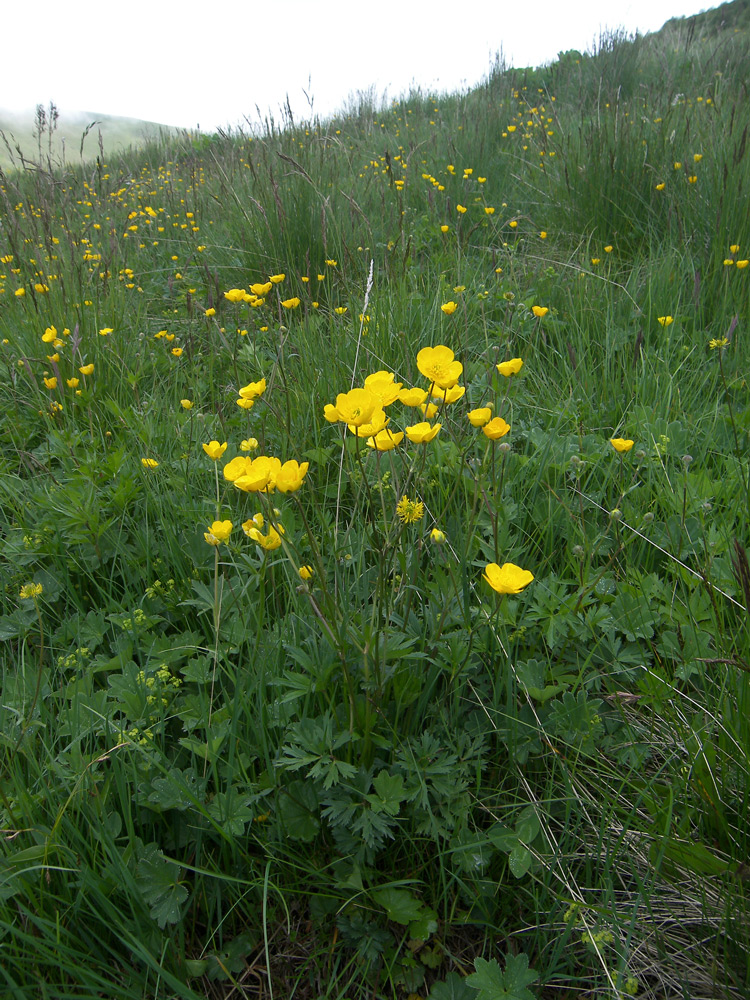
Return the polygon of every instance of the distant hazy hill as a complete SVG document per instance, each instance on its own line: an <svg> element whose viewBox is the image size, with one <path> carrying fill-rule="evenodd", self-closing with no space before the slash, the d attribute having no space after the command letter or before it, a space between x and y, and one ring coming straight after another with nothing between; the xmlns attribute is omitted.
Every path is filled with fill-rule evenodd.
<svg viewBox="0 0 750 1000"><path fill-rule="evenodd" d="M22 167L22 157L38 162L41 148L42 161L46 166L47 158L51 157L53 165L64 161L70 164L93 159L100 153L100 140L106 156L126 148L140 145L161 135L173 135L183 130L137 119L86 112L60 112L56 127L50 136L48 124L49 109L44 109L47 117L41 136L39 136L34 111L14 112L0 110L0 168Z"/></svg>

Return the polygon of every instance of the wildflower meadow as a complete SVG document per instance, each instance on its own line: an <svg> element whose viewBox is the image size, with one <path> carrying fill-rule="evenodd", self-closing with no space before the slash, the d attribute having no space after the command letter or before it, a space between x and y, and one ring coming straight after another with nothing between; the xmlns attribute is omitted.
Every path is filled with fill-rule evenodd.
<svg viewBox="0 0 750 1000"><path fill-rule="evenodd" d="M750 989L750 463L750 104L750 16L743 0L641 37L604 36L591 53L567 52L542 70L511 70L499 62L480 87L447 97L417 91L382 105L364 94L328 121L269 120L222 135L179 134L88 163L43 156L0 174L0 819L0 994L13 1000L220 998L475 1000L567 998L746 998Z"/></svg>

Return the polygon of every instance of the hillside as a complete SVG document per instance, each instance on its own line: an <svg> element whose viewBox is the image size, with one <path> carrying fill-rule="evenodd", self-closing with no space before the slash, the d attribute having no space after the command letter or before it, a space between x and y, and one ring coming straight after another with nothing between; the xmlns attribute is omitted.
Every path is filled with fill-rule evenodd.
<svg viewBox="0 0 750 1000"><path fill-rule="evenodd" d="M177 135L181 130L151 122L125 117L79 112L61 114L51 130L48 107L42 121L34 111L12 112L0 109L0 169L6 170L21 167L24 159L30 162L41 162L47 167L51 163L53 167L90 161L103 153L106 158L131 147L136 148L164 137Z"/></svg>

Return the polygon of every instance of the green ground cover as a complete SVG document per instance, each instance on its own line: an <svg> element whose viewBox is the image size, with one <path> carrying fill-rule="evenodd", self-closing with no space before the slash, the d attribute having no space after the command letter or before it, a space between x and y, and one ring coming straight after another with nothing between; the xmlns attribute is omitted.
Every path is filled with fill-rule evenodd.
<svg viewBox="0 0 750 1000"><path fill-rule="evenodd" d="M657 37L603 39L596 54L567 53L542 71L495 70L478 90L439 99L417 92L382 109L364 100L329 122L268 124L256 134L173 139L86 168L9 172L0 176L0 553L0 671L0 993L11 998L394 997L469 1000L542 997L747 997L748 984L748 796L750 792L750 393L748 4L739 0L703 18L669 23Z"/></svg>

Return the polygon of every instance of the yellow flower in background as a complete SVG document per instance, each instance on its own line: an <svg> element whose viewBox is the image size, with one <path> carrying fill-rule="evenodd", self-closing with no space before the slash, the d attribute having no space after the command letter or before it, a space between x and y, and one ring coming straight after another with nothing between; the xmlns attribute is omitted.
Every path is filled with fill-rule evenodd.
<svg viewBox="0 0 750 1000"><path fill-rule="evenodd" d="M302 485L309 466L308 462L299 463L295 460L291 460L282 464L280 470L276 473L275 482L276 489L284 493L293 492L299 489Z"/></svg>
<svg viewBox="0 0 750 1000"><path fill-rule="evenodd" d="M45 343L52 343L56 340L58 336L56 328L53 325L45 330L45 332L42 336L42 341Z"/></svg>
<svg viewBox="0 0 750 1000"><path fill-rule="evenodd" d="M338 315L343 315L348 311L348 307L342 306L337 306L339 307L335 307L334 312Z"/></svg>
<svg viewBox="0 0 750 1000"><path fill-rule="evenodd" d="M426 420L432 420L438 412L439 408L437 404L431 402L428 404L422 404L419 408Z"/></svg>
<svg viewBox="0 0 750 1000"><path fill-rule="evenodd" d="M386 426L375 435L367 438L367 446L381 452L392 450L400 444L404 437L404 432L391 432Z"/></svg>
<svg viewBox="0 0 750 1000"><path fill-rule="evenodd" d="M455 385L448 389L439 389L434 383L431 387L431 396L438 399L446 404L450 404L455 402L463 397L466 391L466 386Z"/></svg>
<svg viewBox="0 0 750 1000"><path fill-rule="evenodd" d="M614 449L619 453L628 452L634 446L634 441L629 439L616 438L609 440Z"/></svg>
<svg viewBox="0 0 750 1000"><path fill-rule="evenodd" d="M538 318L542 318L547 315L549 311L549 307L543 307L534 305L532 308L533 315Z"/></svg>
<svg viewBox="0 0 750 1000"><path fill-rule="evenodd" d="M43 380L45 385L48 389L53 390L57 388L57 377L52 377L47 378L46 376Z"/></svg>
<svg viewBox="0 0 750 1000"><path fill-rule="evenodd" d="M18 287L14 292L15 297L16 297L20 298L25 296L26 295L26 291L24 287Z"/></svg>
<svg viewBox="0 0 750 1000"><path fill-rule="evenodd" d="M721 338L716 338L709 341L709 348L711 349L722 348L728 345L729 341L727 337L723 337Z"/></svg>
<svg viewBox="0 0 750 1000"><path fill-rule="evenodd" d="M89 376L89 375L93 374L95 366L92 362L88 364L80 367L79 372L85 376Z"/></svg>
<svg viewBox="0 0 750 1000"><path fill-rule="evenodd" d="M211 307L205 310L205 315L208 319L216 315L216 309L212 307Z"/></svg>
<svg viewBox="0 0 750 1000"><path fill-rule="evenodd" d="M44 294L49 292L49 286L43 283L34 283L34 290L39 294Z"/></svg>
<svg viewBox="0 0 750 1000"><path fill-rule="evenodd" d="M376 395L378 398L382 407L390 405L398 399L403 385L402 383L394 381L394 373L382 370L371 374L367 376L364 383L364 387Z"/></svg>
<svg viewBox="0 0 750 1000"><path fill-rule="evenodd" d="M441 305L441 310L447 315L452 315L456 310L458 306L455 301L449 301Z"/></svg>
<svg viewBox="0 0 750 1000"><path fill-rule="evenodd" d="M740 245L736 244L732 244L734 245L730 245L730 252L734 254L738 253L740 249Z"/></svg>
<svg viewBox="0 0 750 1000"><path fill-rule="evenodd" d="M482 426L482 432L491 440L497 440L507 434L510 430L510 425L502 418L498 416Z"/></svg>
<svg viewBox="0 0 750 1000"><path fill-rule="evenodd" d="M697 153L693 155L693 159L695 163L697 163L701 161L703 157L703 154L701 154Z"/></svg>
<svg viewBox="0 0 750 1000"><path fill-rule="evenodd" d="M417 387L407 389L402 389L399 394L398 399L404 405L410 407L418 407L426 402L428 395L428 391Z"/></svg>
<svg viewBox="0 0 750 1000"><path fill-rule="evenodd" d="M674 164L674 169L677 170L681 169L682 165L682 161L675 161Z"/></svg>
<svg viewBox="0 0 750 1000"><path fill-rule="evenodd" d="M495 212L495 208L491 206L485 206L484 210L486 215L493 215Z"/></svg>
<svg viewBox="0 0 750 1000"><path fill-rule="evenodd" d="M746 268L750 262L747 258L742 260L737 260L735 265L738 270L741 270Z"/></svg>
<svg viewBox="0 0 750 1000"><path fill-rule="evenodd" d="M444 224L440 226L440 229L441 233L445 234L449 232L449 226L445 224Z"/></svg>
<svg viewBox="0 0 750 1000"><path fill-rule="evenodd" d="M444 345L439 345L435 347L426 347L420 350L417 355L417 367L421 374L431 382L444 389L451 388L457 382L463 371L463 365L455 359L454 352Z"/></svg>
<svg viewBox="0 0 750 1000"><path fill-rule="evenodd" d="M278 284L284 281L285 277L285 273L282 273L269 276L269 281L273 284ZM251 286L251 290L255 290Z"/></svg>
<svg viewBox="0 0 750 1000"><path fill-rule="evenodd" d="M313 568L309 565L305 565L298 568L298 574L303 581L307 581L311 579L313 575Z"/></svg>
<svg viewBox="0 0 750 1000"><path fill-rule="evenodd" d="M157 468L159 463L155 460L151 458L141 458L141 462L143 467L147 469L153 469Z"/></svg>
<svg viewBox="0 0 750 1000"><path fill-rule="evenodd" d="M438 545L443 544L446 540L446 536L444 532L439 529L435 527L431 530L430 537L433 543Z"/></svg>
<svg viewBox="0 0 750 1000"><path fill-rule="evenodd" d="M192 409L194 404L190 399L185 398L180 400L180 404L183 409L188 410Z"/></svg>
<svg viewBox="0 0 750 1000"><path fill-rule="evenodd" d="M70 388L77 389L81 381L76 377L66 379L66 385Z"/></svg>
<svg viewBox="0 0 750 1000"><path fill-rule="evenodd" d="M548 235L546 231L540 231L539 235L540 239L546 239Z"/></svg>
<svg viewBox="0 0 750 1000"><path fill-rule="evenodd" d="M479 428L486 424L491 419L492 411L491 407L482 407L470 411L467 416L472 426Z"/></svg>
<svg viewBox="0 0 750 1000"><path fill-rule="evenodd" d="M429 422L425 421L405 428L405 432L410 441L417 443L427 443L431 441L436 437L440 430L442 425L439 423L432 425Z"/></svg>
<svg viewBox="0 0 750 1000"><path fill-rule="evenodd" d="M332 267L336 267L337 265L337 261L333 259L326 259L325 262L326 265Z"/></svg>
<svg viewBox="0 0 750 1000"><path fill-rule="evenodd" d="M524 570L511 563L506 563L500 566L496 563L490 563L486 567L483 577L498 594L517 594L535 579L530 571Z"/></svg>
<svg viewBox="0 0 750 1000"><path fill-rule="evenodd" d="M673 323L673 317L668 315L666 316L658 317L657 321L662 327L666 327Z"/></svg>
<svg viewBox="0 0 750 1000"><path fill-rule="evenodd" d="M240 407L244 409L249 409L253 407L255 403L255 398L245 398L241 397L236 400L236 404Z"/></svg>
<svg viewBox="0 0 750 1000"><path fill-rule="evenodd" d="M519 372L523 364L523 360L520 358L514 358L507 361L499 363L496 366L498 372L505 377L509 377Z"/></svg>
<svg viewBox="0 0 750 1000"><path fill-rule="evenodd" d="M265 283L255 283L250 286L250 292L257 297L261 298L270 292L274 284L270 281Z"/></svg>
<svg viewBox="0 0 750 1000"><path fill-rule="evenodd" d="M20 590L19 595L20 599L33 599L41 595L43 591L43 585L40 583L35 583L31 582L23 585Z"/></svg>
<svg viewBox="0 0 750 1000"><path fill-rule="evenodd" d="M103 328L99 330L99 335L102 336L106 336L113 332L114 332L114 328Z"/></svg>
<svg viewBox="0 0 750 1000"><path fill-rule="evenodd" d="M221 457L227 448L227 441L222 444L215 440L213 440L207 444L203 442L202 447L207 456L214 461L218 461Z"/></svg>
<svg viewBox="0 0 750 1000"><path fill-rule="evenodd" d="M407 524L415 523L424 516L424 503L420 501L412 501L405 494L398 503L396 507L396 511L398 518L402 523Z"/></svg>
<svg viewBox="0 0 750 1000"><path fill-rule="evenodd" d="M296 309L300 304L300 299L297 297L293 297L286 300L282 300L281 303L282 307L289 309Z"/></svg>
<svg viewBox="0 0 750 1000"><path fill-rule="evenodd" d="M510 228L514 229L517 228L518 224L517 220L511 220L508 224Z"/></svg>
<svg viewBox="0 0 750 1000"><path fill-rule="evenodd" d="M229 302L237 303L245 301L246 293L244 289L234 288L224 292L224 296Z"/></svg>
<svg viewBox="0 0 750 1000"><path fill-rule="evenodd" d="M249 383L238 390L238 394L241 399L254 400L265 392L267 386L265 377L264 378L256 382Z"/></svg>
<svg viewBox="0 0 750 1000"><path fill-rule="evenodd" d="M223 521L214 521L206 533L204 531L204 538L207 543L213 546L217 546L226 541L231 533L234 524L229 520Z"/></svg>
<svg viewBox="0 0 750 1000"><path fill-rule="evenodd" d="M257 449L259 445L257 438L250 438L241 441L239 447L241 452L253 451Z"/></svg>
<svg viewBox="0 0 750 1000"><path fill-rule="evenodd" d="M462 214L466 213L467 209L466 207L460 204L457 204L456 207L457 213L458 211L461 215Z"/></svg>
<svg viewBox="0 0 750 1000"><path fill-rule="evenodd" d="M266 535L257 527L253 526L246 529L246 534L257 544L266 551L272 551L280 547L282 543L282 537L284 530L280 523L276 529L273 525L269 525Z"/></svg>
<svg viewBox="0 0 750 1000"><path fill-rule="evenodd" d="M181 357L183 353L183 349L180 347L175 347L171 349L171 354L176 357Z"/></svg>
<svg viewBox="0 0 750 1000"><path fill-rule="evenodd" d="M604 252L606 253L610 253L614 250L612 245L608 245L604 247Z"/></svg>
<svg viewBox="0 0 750 1000"><path fill-rule="evenodd" d="M665 188L666 184L663 182L660 183L656 185L656 190L659 191L663 191Z"/></svg>

